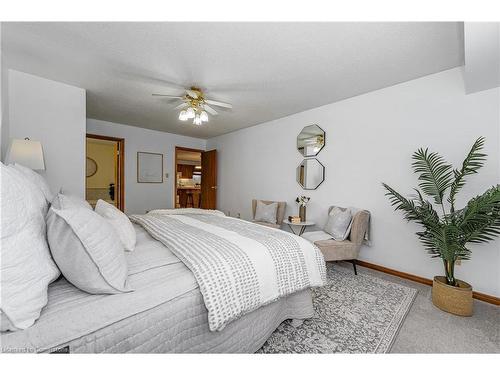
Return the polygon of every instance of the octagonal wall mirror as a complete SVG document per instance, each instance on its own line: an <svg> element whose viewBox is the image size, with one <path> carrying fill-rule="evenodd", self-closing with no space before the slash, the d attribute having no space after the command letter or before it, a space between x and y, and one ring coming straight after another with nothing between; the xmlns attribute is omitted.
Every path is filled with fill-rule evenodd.
<svg viewBox="0 0 500 375"><path fill-rule="evenodd" d="M297 181L302 188L306 190L314 190L319 187L324 180L325 174L325 168L315 157L310 159L304 159L301 164L297 168Z"/></svg>
<svg viewBox="0 0 500 375"><path fill-rule="evenodd" d="M297 137L297 148L300 153L305 157L315 156L321 151L325 144L325 132L317 125L315 124L304 127Z"/></svg>

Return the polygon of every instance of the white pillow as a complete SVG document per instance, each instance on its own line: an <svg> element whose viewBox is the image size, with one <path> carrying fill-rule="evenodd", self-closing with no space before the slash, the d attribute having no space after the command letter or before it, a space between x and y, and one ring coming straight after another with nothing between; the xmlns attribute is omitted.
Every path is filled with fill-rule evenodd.
<svg viewBox="0 0 500 375"><path fill-rule="evenodd" d="M89 293L96 294L113 294L130 291L127 285L128 270L123 247L115 231L105 219L90 209L83 207L74 207L58 209L53 205L50 209L47 217L48 237L51 252L54 259L65 278L75 286Z"/></svg>
<svg viewBox="0 0 500 375"><path fill-rule="evenodd" d="M59 209L77 208L78 207L93 210L91 205L85 200L79 197L66 195L59 193L54 198L51 203L54 208Z"/></svg>
<svg viewBox="0 0 500 375"><path fill-rule="evenodd" d="M342 241L346 239L349 235L352 221L352 215L350 209L342 209L338 207L333 207L329 214L328 220L325 226L324 231L330 234L334 239L338 241Z"/></svg>
<svg viewBox="0 0 500 375"><path fill-rule="evenodd" d="M101 199L99 199L95 207L95 212L102 216L104 218L110 223L115 230L125 250L129 251L133 251L135 247L136 241L136 233L134 228L128 217L121 211L113 205L108 203Z"/></svg>
<svg viewBox="0 0 500 375"><path fill-rule="evenodd" d="M0 319L1 331L9 330L24 329L32 325L40 315L41 310L47 303L47 293L48 285L58 277L60 273L50 255L46 237L45 212L47 208L47 203L41 191L19 171L12 167L7 167L0 163L1 171L1 215L0 280Z"/></svg>
<svg viewBox="0 0 500 375"><path fill-rule="evenodd" d="M20 172L29 180L41 190L47 202L51 202L53 200L54 196L49 187L48 183L45 178L33 170L22 165L17 163L12 166Z"/></svg>
<svg viewBox="0 0 500 375"><path fill-rule="evenodd" d="M276 220L278 206L277 202L266 204L261 201L257 201L255 217L255 221L265 222L275 224L277 223L277 218Z"/></svg>

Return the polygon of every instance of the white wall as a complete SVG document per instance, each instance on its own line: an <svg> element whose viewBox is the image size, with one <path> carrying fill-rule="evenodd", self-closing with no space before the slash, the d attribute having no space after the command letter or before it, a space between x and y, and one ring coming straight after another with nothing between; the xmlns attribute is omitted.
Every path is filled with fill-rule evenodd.
<svg viewBox="0 0 500 375"><path fill-rule="evenodd" d="M3 51L2 46L3 41L1 36L2 30L2 24L0 21L0 108L1 106L0 113L0 157L3 161L8 143L9 136L8 133L8 71L4 62L5 56Z"/></svg>
<svg viewBox="0 0 500 375"><path fill-rule="evenodd" d="M173 195L175 146L185 147L205 150L206 140L124 125L92 119L87 119L87 133L116 137L125 139L125 209L127 213L144 213L148 210L158 208L173 208ZM164 154L164 174L168 172L169 178L164 177L164 183L137 183L137 151L160 153Z"/></svg>
<svg viewBox="0 0 500 375"><path fill-rule="evenodd" d="M11 139L16 138L23 139L27 137L33 140L41 141L44 153L46 170L40 173L46 177L52 190L56 193L61 188L67 193L84 197L85 177L85 135L86 103L85 90L75 87L13 70L8 70L8 134Z"/></svg>
<svg viewBox="0 0 500 375"><path fill-rule="evenodd" d="M8 145L9 138L8 119L8 77L7 70L2 66L0 69L0 93L1 97L0 99L1 107L0 122L1 120L0 133L0 149L1 147L0 157L3 161Z"/></svg>
<svg viewBox="0 0 500 375"><path fill-rule="evenodd" d="M326 209L333 204L361 207L372 212L372 246L363 248L359 259L429 278L443 273L441 262L428 256L415 237L417 225L405 222L400 212L394 212L385 195L380 182L385 181L402 193L410 194L417 181L410 168L412 152L425 145L439 152L457 167L475 139L481 135L487 138L486 150L488 162L479 175L469 178L457 201L459 206L472 196L499 182L499 107L500 99L499 88L465 96L461 70L457 68L311 110L207 140L207 148L218 148L219 157L219 183L218 196L219 208L234 215L241 213L243 218L251 218L251 198L288 201L287 215L298 213L294 200L297 195L304 194L312 197L307 216L322 226L326 220ZM315 123L326 131L326 145L317 158L326 166L326 180L316 191L303 191L295 181L296 168L303 159L296 149L296 136L303 127ZM471 282L477 291L500 296L499 267L500 240L493 243L473 246L472 259L456 269L458 277Z"/></svg>
<svg viewBox="0 0 500 375"><path fill-rule="evenodd" d="M496 22L464 22L464 49L465 61L464 72L466 92L472 93L500 86L500 23Z"/></svg>

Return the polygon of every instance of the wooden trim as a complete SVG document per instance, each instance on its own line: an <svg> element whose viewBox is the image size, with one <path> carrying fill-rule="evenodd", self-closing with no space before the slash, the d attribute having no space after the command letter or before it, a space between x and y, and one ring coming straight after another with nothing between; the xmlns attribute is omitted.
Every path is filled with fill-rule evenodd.
<svg viewBox="0 0 500 375"><path fill-rule="evenodd" d="M379 271L385 273L413 281L427 285L432 286L432 280L411 274L384 267L379 265L374 264L359 260L357 260L357 264L361 266Z"/></svg>
<svg viewBox="0 0 500 375"><path fill-rule="evenodd" d="M156 153L139 151L137 153L136 165L137 163L137 183L163 183L164 181L164 154L162 153ZM161 181L139 181L139 154L159 155L161 156L162 169L161 176Z"/></svg>
<svg viewBox="0 0 500 375"><path fill-rule="evenodd" d="M181 150L183 151L198 152L202 153L206 151L205 150L183 147L179 146L175 146L174 160L173 161L174 165L173 168L174 172L174 176L173 183L174 183L173 190L173 201L172 199L174 209L178 207L176 207L177 193L177 165L178 151ZM201 199L201 189L200 191L200 195L199 199Z"/></svg>
<svg viewBox="0 0 500 375"><path fill-rule="evenodd" d="M432 280L426 278L403 272L382 266L359 260L356 261L358 265L395 276L399 277L427 285L432 286L433 282ZM473 298L495 305L500 306L500 298L490 295L479 292L473 291Z"/></svg>
<svg viewBox="0 0 500 375"><path fill-rule="evenodd" d="M104 140L113 141L118 143L119 157L118 169L119 187L119 196L118 207L121 211L125 211L125 195L124 191L125 181L124 168L125 142L125 138L120 138L100 135L87 133L85 138L90 138Z"/></svg>
<svg viewBox="0 0 500 375"><path fill-rule="evenodd" d="M500 306L500 298L490 295L479 292L473 291L473 298L475 298L484 302L485 302L499 306Z"/></svg>
<svg viewBox="0 0 500 375"><path fill-rule="evenodd" d="M179 146L175 146L176 151L177 153L177 150L189 151L194 152L198 152L202 153L206 151L206 150L197 149L184 147Z"/></svg>
<svg viewBox="0 0 500 375"><path fill-rule="evenodd" d="M125 210L125 189L124 191L125 183L125 177L124 173L125 167L124 168L125 148L125 141L126 140L122 139L118 141L119 149L119 178L120 182L119 191L120 191L119 208L124 212Z"/></svg>
<svg viewBox="0 0 500 375"><path fill-rule="evenodd" d="M87 138L91 138L104 140L115 141L124 141L124 138L120 138L108 136L94 134L88 133L86 135Z"/></svg>

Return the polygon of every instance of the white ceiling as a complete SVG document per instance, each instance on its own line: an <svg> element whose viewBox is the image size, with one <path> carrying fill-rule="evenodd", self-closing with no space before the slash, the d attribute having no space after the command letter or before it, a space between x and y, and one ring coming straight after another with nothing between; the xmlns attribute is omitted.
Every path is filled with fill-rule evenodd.
<svg viewBox="0 0 500 375"><path fill-rule="evenodd" d="M87 89L87 117L203 138L207 138L264 122L444 70L463 65L463 23L2 23L2 55L8 67L81 87ZM213 99L233 103L233 110L219 110L220 114L201 127L177 120L178 112L173 110L174 102L151 96L151 93L180 94L180 87L199 85Z"/></svg>

